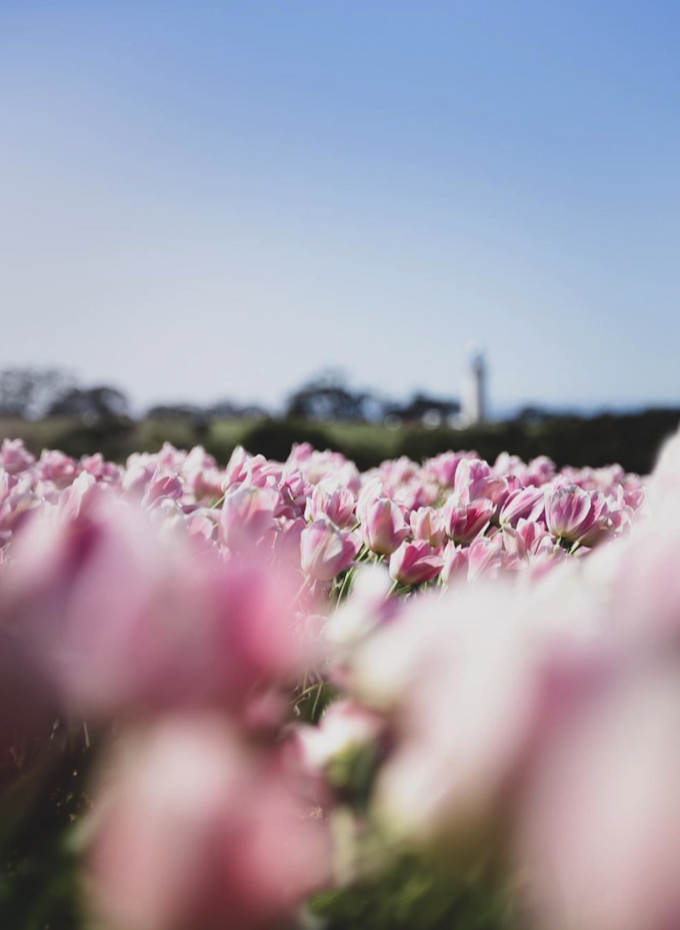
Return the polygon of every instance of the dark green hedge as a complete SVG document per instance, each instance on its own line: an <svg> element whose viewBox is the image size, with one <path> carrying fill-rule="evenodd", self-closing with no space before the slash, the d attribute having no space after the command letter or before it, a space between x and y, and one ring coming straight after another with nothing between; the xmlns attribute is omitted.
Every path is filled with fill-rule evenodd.
<svg viewBox="0 0 680 930"><path fill-rule="evenodd" d="M652 409L639 413L617 414L608 413L590 417L556 416L536 421L504 421L462 430L443 428L429 430L414 426L405 426L397 430L369 424L325 424L293 420L215 420L207 424L195 425L189 419L132 421L122 420L95 426L88 426L66 419L31 422L16 420L0 420L0 438L21 436L36 454L44 447L59 448L74 456L101 451L107 458L122 461L133 451L156 451L165 440L184 448L200 443L222 463L226 462L237 444L243 444L250 452L281 460L287 456L293 442L308 442L320 449L331 448L342 452L355 461L361 470L377 465L384 459L406 455L417 461L451 449L474 449L485 459L493 461L500 452L506 450L527 460L542 454L550 456L558 465L597 466L618 462L628 470L644 474L652 469L660 444L676 430L680 421L680 409Z"/></svg>

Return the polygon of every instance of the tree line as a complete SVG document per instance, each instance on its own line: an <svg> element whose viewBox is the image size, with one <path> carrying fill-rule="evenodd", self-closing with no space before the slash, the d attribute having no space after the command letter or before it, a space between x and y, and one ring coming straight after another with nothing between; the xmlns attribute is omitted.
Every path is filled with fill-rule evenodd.
<svg viewBox="0 0 680 930"><path fill-rule="evenodd" d="M284 404L282 419L310 420L315 422L404 423L429 422L434 426L445 424L460 412L460 404L457 398L444 398L418 391L404 402L351 386L340 372L327 372L312 377L291 393ZM70 416L90 426L125 419L133 419L131 403L127 395L118 388L107 385L86 386L79 384L73 375L58 369L12 368L0 372L0 416L31 420ZM155 420L185 419L198 427L215 419L242 419L255 420L273 417L273 412L258 404L244 404L224 399L211 404L177 403L158 404L147 409L144 417Z"/></svg>

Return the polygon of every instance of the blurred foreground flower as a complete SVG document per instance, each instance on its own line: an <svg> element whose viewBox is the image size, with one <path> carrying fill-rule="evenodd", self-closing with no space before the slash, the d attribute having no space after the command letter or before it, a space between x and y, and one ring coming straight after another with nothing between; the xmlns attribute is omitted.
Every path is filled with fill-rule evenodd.
<svg viewBox="0 0 680 930"><path fill-rule="evenodd" d="M91 898L94 911L113 930L221 930L228 925L244 930L273 926L290 917L310 893L329 881L331 864L330 836L321 812L310 805L274 755L246 748L220 716L169 717L152 727L128 734L102 769L100 796L92 816L97 836L90 856Z"/></svg>

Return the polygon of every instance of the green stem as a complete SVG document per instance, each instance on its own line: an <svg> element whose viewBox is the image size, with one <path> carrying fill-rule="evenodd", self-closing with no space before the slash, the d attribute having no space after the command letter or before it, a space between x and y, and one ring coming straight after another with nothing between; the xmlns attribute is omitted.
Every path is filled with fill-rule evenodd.
<svg viewBox="0 0 680 930"><path fill-rule="evenodd" d="M324 682L320 682L318 686L316 697L314 703L311 714L312 721L316 722L316 713L318 705L324 685Z"/></svg>
<svg viewBox="0 0 680 930"><path fill-rule="evenodd" d="M336 605L339 605L344 598L346 589L348 585L349 581L355 570L353 568L349 568L344 577L339 590L337 598Z"/></svg>

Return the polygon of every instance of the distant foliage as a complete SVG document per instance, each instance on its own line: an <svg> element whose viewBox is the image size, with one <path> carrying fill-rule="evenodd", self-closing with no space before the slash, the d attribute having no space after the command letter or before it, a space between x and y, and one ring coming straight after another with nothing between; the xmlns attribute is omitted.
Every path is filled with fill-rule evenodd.
<svg viewBox="0 0 680 930"><path fill-rule="evenodd" d="M74 388L74 381L72 376L58 369L11 368L0 372L0 415L29 419L35 419L48 415L51 407L65 396Z"/></svg>
<svg viewBox="0 0 680 930"><path fill-rule="evenodd" d="M364 421L374 418L379 418L382 412L378 401L365 391L351 389L340 374L333 372L316 377L300 387L289 398L286 409L286 417L322 421Z"/></svg>
<svg viewBox="0 0 680 930"><path fill-rule="evenodd" d="M52 404L48 410L47 416L73 416L88 424L97 424L123 417L129 416L130 411L128 399L120 390L106 386L100 386L91 388L72 388Z"/></svg>
<svg viewBox="0 0 680 930"><path fill-rule="evenodd" d="M31 420L55 417L69 417L91 426L130 416L130 406L127 396L117 388L105 385L86 387L78 385L72 375L58 369L11 368L0 372L0 416Z"/></svg>

